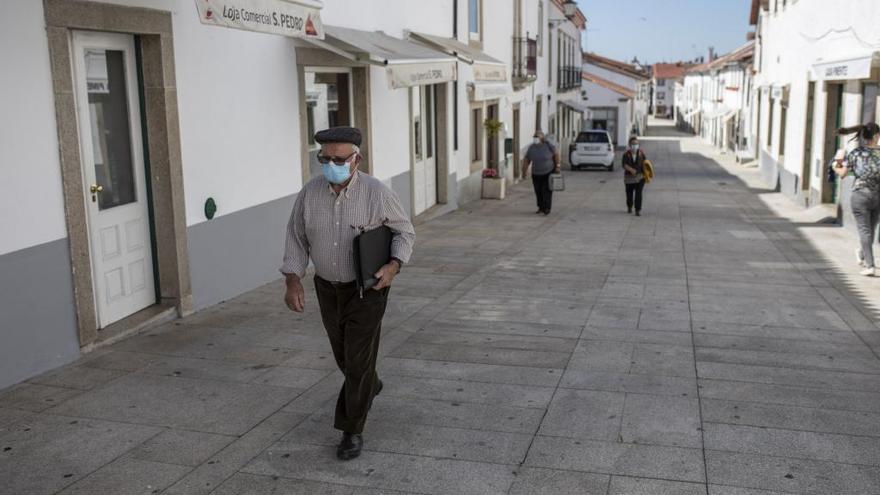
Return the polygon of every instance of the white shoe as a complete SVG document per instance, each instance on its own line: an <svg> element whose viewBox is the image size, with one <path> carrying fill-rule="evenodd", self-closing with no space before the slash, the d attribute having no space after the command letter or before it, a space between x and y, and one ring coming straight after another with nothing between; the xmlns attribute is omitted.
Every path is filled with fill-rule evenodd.
<svg viewBox="0 0 880 495"><path fill-rule="evenodd" d="M874 275L875 277L875 269L874 267L870 267L865 269L860 272L860 275L873 277Z"/></svg>
<svg viewBox="0 0 880 495"><path fill-rule="evenodd" d="M862 252L860 248L856 248L855 251L858 266L864 266L864 257Z"/></svg>

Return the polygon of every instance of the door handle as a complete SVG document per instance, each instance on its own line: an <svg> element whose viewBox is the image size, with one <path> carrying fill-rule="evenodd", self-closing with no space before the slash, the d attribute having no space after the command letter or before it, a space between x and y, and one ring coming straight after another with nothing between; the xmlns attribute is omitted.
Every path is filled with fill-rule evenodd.
<svg viewBox="0 0 880 495"><path fill-rule="evenodd" d="M92 203L97 202L97 193L99 193L103 191L103 187L101 185L95 184L90 185L91 199L94 202Z"/></svg>

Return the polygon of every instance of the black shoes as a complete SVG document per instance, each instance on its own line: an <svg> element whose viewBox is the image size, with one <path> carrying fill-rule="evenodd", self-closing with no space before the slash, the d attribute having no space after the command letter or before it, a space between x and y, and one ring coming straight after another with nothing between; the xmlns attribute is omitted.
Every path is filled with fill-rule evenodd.
<svg viewBox="0 0 880 495"><path fill-rule="evenodd" d="M627 211L628 214L632 214L632 208L628 208Z"/></svg>
<svg viewBox="0 0 880 495"><path fill-rule="evenodd" d="M544 213L544 210L542 209L538 209L535 213L535 214L539 214Z"/></svg>
<svg viewBox="0 0 880 495"><path fill-rule="evenodd" d="M379 395L381 392L383 388L383 382L380 380L378 380L378 384L374 397Z"/></svg>
<svg viewBox="0 0 880 495"><path fill-rule="evenodd" d="M635 213L635 216L641 216L640 211L637 210Z"/></svg>
<svg viewBox="0 0 880 495"><path fill-rule="evenodd" d="M344 461L351 460L358 457L361 452L363 444L363 438L361 434L346 433L343 433L342 441L341 441L337 448L337 458Z"/></svg>

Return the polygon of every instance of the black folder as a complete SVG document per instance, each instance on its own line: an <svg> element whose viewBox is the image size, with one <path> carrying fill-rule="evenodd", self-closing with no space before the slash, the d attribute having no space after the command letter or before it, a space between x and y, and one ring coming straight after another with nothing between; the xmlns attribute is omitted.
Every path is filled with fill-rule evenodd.
<svg viewBox="0 0 880 495"><path fill-rule="evenodd" d="M364 291L373 287L378 283L378 279L374 276L377 271L391 261L391 248L393 233L389 227L383 226L363 232L355 237L353 245L354 262L357 279L357 284L362 296Z"/></svg>

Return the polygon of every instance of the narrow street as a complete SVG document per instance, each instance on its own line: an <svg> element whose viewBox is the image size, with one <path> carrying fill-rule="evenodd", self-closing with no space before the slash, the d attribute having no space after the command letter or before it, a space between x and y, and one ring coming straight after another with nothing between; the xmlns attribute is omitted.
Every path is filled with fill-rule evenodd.
<svg viewBox="0 0 880 495"><path fill-rule="evenodd" d="M30 380L0 394L0 492L14 494L74 493L261 494L269 493L591 494L770 495L774 493L880 494L880 331L866 298L878 281L851 278L804 233L803 225L781 217L757 197L763 194L699 151L710 149L670 127L655 127L642 144L659 176L647 187L643 217L626 215L619 159L615 171L569 172L550 216L535 215L530 182L516 185L507 201L480 201L418 226L417 251L394 285L383 335L379 370L386 386L375 402L365 433L365 454L350 463L335 460L332 413L341 377L332 359L312 292L302 317L284 309L279 281L205 311L88 354L73 365Z"/></svg>

